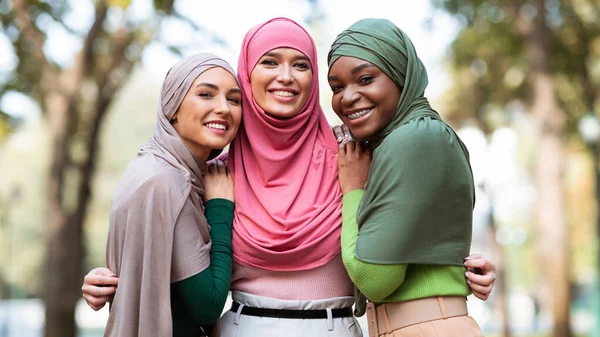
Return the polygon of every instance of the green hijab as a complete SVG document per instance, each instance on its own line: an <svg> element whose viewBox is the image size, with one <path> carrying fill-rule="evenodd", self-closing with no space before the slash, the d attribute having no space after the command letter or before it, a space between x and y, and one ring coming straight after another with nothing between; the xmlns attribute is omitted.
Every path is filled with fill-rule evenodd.
<svg viewBox="0 0 600 337"><path fill-rule="evenodd" d="M427 73L408 36L388 19L362 19L338 35L331 48L328 58L329 68L341 56L355 57L369 62L378 67L402 89L395 116L389 125L367 140L375 145L369 177L357 215L360 231L356 249L357 258L366 262L381 264L405 264L410 263L448 265L462 265L464 257L469 254L472 228L472 210L474 203L474 187L467 149L457 135L430 106L423 94L428 83Z"/></svg>
<svg viewBox="0 0 600 337"><path fill-rule="evenodd" d="M372 137L371 141L376 141L384 138L397 128L413 118L421 116L430 116L437 119L439 115L430 106L428 101L424 96L424 91L428 84L428 79L426 69L417 55L413 45L407 35L390 21L385 19L364 19L357 22L337 36L328 55L328 62L329 68L340 56L350 56L367 61L377 66L403 90L397 107L395 116L388 126Z"/></svg>

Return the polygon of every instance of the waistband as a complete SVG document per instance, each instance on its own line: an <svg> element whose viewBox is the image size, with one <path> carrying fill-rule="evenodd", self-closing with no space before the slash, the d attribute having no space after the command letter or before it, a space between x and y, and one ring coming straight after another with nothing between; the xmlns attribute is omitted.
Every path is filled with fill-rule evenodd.
<svg viewBox="0 0 600 337"><path fill-rule="evenodd" d="M394 331L411 325L439 319L468 315L468 312L465 297L453 296L440 296L409 301L386 303L376 306L371 301L367 305L367 313L369 336L374 337Z"/></svg>
<svg viewBox="0 0 600 337"><path fill-rule="evenodd" d="M286 309L259 308L255 307L249 307L233 301L230 311L244 315L262 317L290 319L321 319L345 317L353 317L352 308L350 307L334 309L308 310Z"/></svg>

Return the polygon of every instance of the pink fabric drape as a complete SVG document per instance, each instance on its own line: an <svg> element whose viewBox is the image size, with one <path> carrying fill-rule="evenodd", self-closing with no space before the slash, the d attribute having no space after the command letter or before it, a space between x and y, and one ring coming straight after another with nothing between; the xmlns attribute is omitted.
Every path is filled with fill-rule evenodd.
<svg viewBox="0 0 600 337"><path fill-rule="evenodd" d="M238 76L243 92L243 119L240 131L231 146L228 160L235 182L236 207L233 238L234 260L239 263L275 271L291 271L312 269L331 261L340 251L341 211L341 193L337 178L337 144L319 102L319 92L316 49L314 42L306 30L294 21L284 18L275 18L252 28L244 38L238 65ZM265 52L282 47L294 48L309 57L313 71L313 78L309 99L299 114L287 120L276 119L266 114L253 99L250 81L250 75L256 63Z"/></svg>

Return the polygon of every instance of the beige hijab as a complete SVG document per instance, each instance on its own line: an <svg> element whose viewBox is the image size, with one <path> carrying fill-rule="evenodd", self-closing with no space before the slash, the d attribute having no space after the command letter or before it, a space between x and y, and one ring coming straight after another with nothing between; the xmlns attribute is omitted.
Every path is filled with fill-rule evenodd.
<svg viewBox="0 0 600 337"><path fill-rule="evenodd" d="M234 71L226 61L212 54L198 54L183 59L169 70L163 83L157 115L157 122L153 136L142 148L135 159L131 162L120 182L112 202L106 256L107 266L119 276L119 285L111 306L110 314L104 336L172 336L172 326L170 292L170 284L197 274L209 266L209 257L199 261L187 261L188 256L210 256L207 254L198 254L198 244L192 244L188 247L177 247L178 256L186 256L184 269L172 267L174 228L186 202L192 202L193 219L197 219L199 229L208 228L202 202L204 192L202 175L205 163L186 146L170 122L192 84L201 73L213 67L223 67L235 77ZM209 251L210 242L200 247ZM196 227L184 226L191 231Z"/></svg>

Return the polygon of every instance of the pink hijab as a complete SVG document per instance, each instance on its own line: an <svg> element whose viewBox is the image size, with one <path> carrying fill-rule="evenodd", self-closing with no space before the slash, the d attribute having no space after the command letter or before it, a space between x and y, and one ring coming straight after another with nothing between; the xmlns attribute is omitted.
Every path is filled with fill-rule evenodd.
<svg viewBox="0 0 600 337"><path fill-rule="evenodd" d="M232 143L227 163L234 174L236 202L233 237L234 259L237 263L275 271L292 271L313 269L329 262L340 252L341 208L342 196L337 177L337 144L319 103L319 92L316 49L313 40L306 30L292 20L285 18L275 18L252 28L244 38L238 64L238 76L243 92L243 118L239 133ZM306 104L299 114L289 119L281 120L268 116L253 99L250 81L250 75L255 65L265 52L282 47L293 48L302 52L309 58L314 72L310 95Z"/></svg>

